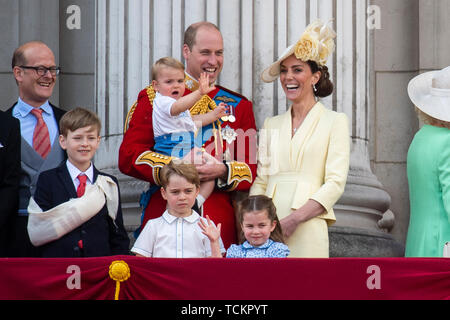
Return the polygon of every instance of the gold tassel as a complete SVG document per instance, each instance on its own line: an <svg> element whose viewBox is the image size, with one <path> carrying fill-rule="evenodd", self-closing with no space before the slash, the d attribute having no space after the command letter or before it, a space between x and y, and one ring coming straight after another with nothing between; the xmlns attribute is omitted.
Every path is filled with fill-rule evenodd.
<svg viewBox="0 0 450 320"><path fill-rule="evenodd" d="M215 147L215 153L217 156L218 151L218 147L217 134L217 130L214 122L212 123L213 127L213 132Z"/></svg>

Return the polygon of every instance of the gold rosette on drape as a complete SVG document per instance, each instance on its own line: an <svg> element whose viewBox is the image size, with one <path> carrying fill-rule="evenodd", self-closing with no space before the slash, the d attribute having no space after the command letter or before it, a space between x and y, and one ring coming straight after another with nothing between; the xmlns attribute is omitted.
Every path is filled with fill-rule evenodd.
<svg viewBox="0 0 450 320"><path fill-rule="evenodd" d="M131 274L130 269L128 265L125 261L120 260L116 260L111 263L109 267L109 275L112 280L116 281L115 298L115 300L119 300L120 284L120 283L125 281L128 280Z"/></svg>

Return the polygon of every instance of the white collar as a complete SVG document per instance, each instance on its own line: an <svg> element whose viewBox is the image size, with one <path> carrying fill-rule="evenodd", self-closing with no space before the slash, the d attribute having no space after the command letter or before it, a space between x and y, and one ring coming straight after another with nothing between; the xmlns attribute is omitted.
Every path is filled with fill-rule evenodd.
<svg viewBox="0 0 450 320"><path fill-rule="evenodd" d="M184 220L190 223L194 223L197 222L200 217L200 216L196 211L192 210L192 214L186 217L183 217ZM179 218L169 213L167 209L163 214L162 216L166 222L170 224L174 221L178 219Z"/></svg>
<svg viewBox="0 0 450 320"><path fill-rule="evenodd" d="M76 167L67 159L66 164L70 175L72 180L75 181L80 173L81 173L85 174L88 178L88 180L92 185L94 182L94 173L92 161L90 167L84 172L83 172Z"/></svg>
<svg viewBox="0 0 450 320"><path fill-rule="evenodd" d="M245 241L242 245L244 249L251 249L255 248L260 249L266 249L272 245L274 241L273 240L269 238L265 243L259 246L255 246L251 245L248 241Z"/></svg>

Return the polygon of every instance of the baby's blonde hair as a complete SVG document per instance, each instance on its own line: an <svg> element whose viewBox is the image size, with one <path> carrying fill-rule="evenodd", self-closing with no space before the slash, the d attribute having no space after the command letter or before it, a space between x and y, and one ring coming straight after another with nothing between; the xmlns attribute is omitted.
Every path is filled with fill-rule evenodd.
<svg viewBox="0 0 450 320"><path fill-rule="evenodd" d="M161 69L169 67L169 68L173 68L181 71L184 73L185 68L183 64L178 60L174 58L170 57L164 57L156 61L152 67L152 80L156 81Z"/></svg>

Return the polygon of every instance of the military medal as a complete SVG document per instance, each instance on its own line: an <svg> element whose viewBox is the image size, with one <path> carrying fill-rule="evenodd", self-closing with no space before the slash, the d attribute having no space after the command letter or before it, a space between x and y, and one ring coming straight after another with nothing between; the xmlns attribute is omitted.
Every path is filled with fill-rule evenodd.
<svg viewBox="0 0 450 320"><path fill-rule="evenodd" d="M228 117L228 121L232 123L236 121L236 119L234 115L234 107L232 106L230 106L230 115Z"/></svg>
<svg viewBox="0 0 450 320"><path fill-rule="evenodd" d="M192 90L194 86L194 84L192 80L190 79L185 82L185 83L188 88L188 89Z"/></svg>
<svg viewBox="0 0 450 320"><path fill-rule="evenodd" d="M222 129L222 134L223 140L224 140L229 144L230 144L234 141L235 141L238 135L234 129L227 125L226 127Z"/></svg>
<svg viewBox="0 0 450 320"><path fill-rule="evenodd" d="M221 116L221 120L225 122L229 121L229 112L226 113L228 114L222 117ZM228 104L227 106L228 110L230 110L230 106Z"/></svg>

